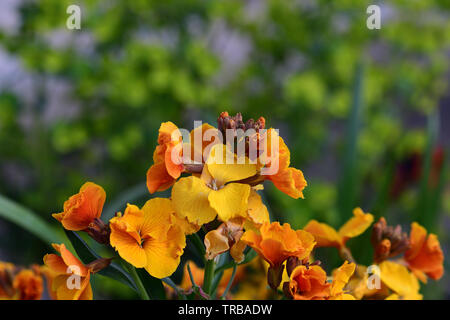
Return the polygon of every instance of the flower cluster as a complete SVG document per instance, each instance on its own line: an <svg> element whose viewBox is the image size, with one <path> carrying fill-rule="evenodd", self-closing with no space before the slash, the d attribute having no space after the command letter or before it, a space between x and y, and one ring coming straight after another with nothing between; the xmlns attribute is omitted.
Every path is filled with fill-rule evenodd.
<svg viewBox="0 0 450 320"><path fill-rule="evenodd" d="M413 222L409 235L399 227L388 226L384 217L374 224L374 216L358 208L354 208L353 215L339 230L315 220L309 221L303 229L295 230L288 224L270 220L269 210L262 200L261 192L265 181L271 181L278 190L295 199L303 198L303 190L308 185L301 170L291 167L289 150L275 128L265 129L266 122L264 118L244 122L241 115L231 116L225 111L219 115L217 128L205 123L186 134L172 122L162 123L159 130L158 143L153 155L153 163L147 173L147 187L150 194L171 188L170 198L153 197L142 206L128 204L107 222L101 220L106 194L102 187L91 182L84 184L79 191L64 203L63 212L52 215L69 232L83 232L99 243L113 249L118 254L110 258L99 258L85 265L69 251L64 244L53 246L59 254L49 254L44 257L44 266L39 269L47 277L50 296L56 299L92 299L93 295L90 280L93 274L109 267L112 258L118 260L133 280L144 299L152 288L145 288L135 269L144 269L151 277L163 280L168 297L219 298L281 298L299 300L323 299L328 300L359 299L421 299L419 281L426 282L427 278L438 279L443 276L443 254L436 236L428 233L422 226ZM0 296L34 298L39 298L42 291L41 277L32 270L14 271L12 265L0 265ZM372 226L373 265L368 266L358 264L347 244L348 240L363 235ZM315 249L320 247L336 248L342 260L341 266L333 270L327 262L316 260ZM180 266L187 244L191 244L189 254L197 251L203 266L188 262ZM184 270L182 283L177 285L169 278L177 269ZM73 288L68 285L73 276L77 277L78 285ZM254 289L262 293L255 296ZM260 282L262 276L268 280Z"/></svg>

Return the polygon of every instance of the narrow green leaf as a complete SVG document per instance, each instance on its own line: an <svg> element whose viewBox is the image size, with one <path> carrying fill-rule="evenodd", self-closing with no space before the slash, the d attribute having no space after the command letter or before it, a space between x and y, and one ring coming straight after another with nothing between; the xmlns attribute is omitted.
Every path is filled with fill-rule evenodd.
<svg viewBox="0 0 450 320"><path fill-rule="evenodd" d="M136 270L147 292L151 299L158 300L162 300L166 299L166 295L164 287L162 281L150 275L144 268L136 269Z"/></svg>
<svg viewBox="0 0 450 320"><path fill-rule="evenodd" d="M61 242L61 236L48 224L34 212L0 195L0 217L1 217L23 228L36 236L43 241L49 244Z"/></svg>
<svg viewBox="0 0 450 320"><path fill-rule="evenodd" d="M64 230L67 236L79 257L84 264L87 264L98 259L102 257L91 249L85 241L76 233L72 231ZM108 267L100 271L98 274L114 279L120 282L137 291L137 288L135 283L131 276L126 272L116 263L112 262Z"/></svg>
<svg viewBox="0 0 450 320"><path fill-rule="evenodd" d="M339 211L340 224L352 215L352 210L355 204L357 189L357 145L361 122L363 105L363 94L364 90L363 82L364 68L362 63L360 63L356 66L354 87L352 107L349 114L345 145L342 160L339 180L338 185L338 194L337 203Z"/></svg>

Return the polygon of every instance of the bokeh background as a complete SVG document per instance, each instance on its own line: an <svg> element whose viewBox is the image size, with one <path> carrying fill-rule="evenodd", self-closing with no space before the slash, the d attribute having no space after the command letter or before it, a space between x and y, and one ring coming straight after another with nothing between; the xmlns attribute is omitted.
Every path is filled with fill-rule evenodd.
<svg viewBox="0 0 450 320"><path fill-rule="evenodd" d="M42 262L42 256L51 250L46 242L29 232L29 225L44 223L55 233L63 232L49 214L62 211L62 203L88 179L102 185L107 193L106 216L123 209L127 201L141 204L150 197L145 186L145 172L150 167L160 122L171 120L180 127L191 129L195 119L214 124L220 111L242 112L244 119L264 116L270 127L278 128L291 150L292 165L302 170L308 182L304 200L292 200L268 184L264 191L264 200L273 218L301 228L312 218L338 227L349 218L353 207L358 206L378 217L385 216L390 224L401 224L407 231L413 219L438 234L446 257L446 275L438 282L431 281L420 290L427 298L450 299L450 280L448 263L450 220L450 186L449 182L450 112L449 60L450 54L450 2L446 0L338 1L316 0L229 0L225 1L179 0L110 0L0 0L0 260L25 265ZM134 298L134 294L123 285L100 277L95 277L96 298ZM369 231L349 243L358 262L370 265ZM368 30L366 8L371 4L379 4L382 15L382 30ZM68 30L66 7L75 3L82 8L81 30ZM331 250L321 253L327 268L337 267L339 260ZM14 210L20 207L35 212L43 221L28 221Z"/></svg>

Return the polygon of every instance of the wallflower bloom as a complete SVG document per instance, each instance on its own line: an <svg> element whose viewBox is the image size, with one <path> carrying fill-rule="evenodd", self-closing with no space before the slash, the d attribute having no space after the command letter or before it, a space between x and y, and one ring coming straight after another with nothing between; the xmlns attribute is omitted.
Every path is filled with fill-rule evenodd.
<svg viewBox="0 0 450 320"><path fill-rule="evenodd" d="M29 269L22 269L17 267L10 263L0 262L0 300L38 300L41 298L43 290L43 282L38 268L35 266Z"/></svg>
<svg viewBox="0 0 450 320"><path fill-rule="evenodd" d="M170 199L155 198L150 200L140 210L137 206L131 205L128 206L123 216L119 215L110 220L110 226L111 230L110 243L118 252L122 258L138 268L145 268L149 274L157 278L163 278L171 275L176 269L180 261L180 257L183 253L186 244L185 239L185 231L179 226L174 224L173 215L174 213Z"/></svg>
<svg viewBox="0 0 450 320"><path fill-rule="evenodd" d="M106 197L106 193L102 187L91 182L86 182L81 188L78 194L71 196L64 204L64 211L60 213L51 215L57 220L60 221L65 229L75 231L80 231L88 228L93 221L100 218Z"/></svg>
<svg viewBox="0 0 450 320"><path fill-rule="evenodd" d="M444 271L443 264L444 257L438 240L435 234L427 234L427 230L415 222L411 224L410 241L410 249L405 252L404 258L408 266L417 277L422 281L426 283L427 279L427 276L435 280L440 279L443 275Z"/></svg>
<svg viewBox="0 0 450 320"><path fill-rule="evenodd" d="M55 297L59 300L92 300L93 296L92 289L90 283L90 278L92 271L89 267L86 266L79 260L66 248L64 244L59 245L53 244L55 250L60 253L60 256L53 254L48 254L43 257L44 263L51 271L54 277L51 282L51 296ZM80 282L78 287L76 281L71 288L68 284L74 276L79 278Z"/></svg>
<svg viewBox="0 0 450 320"><path fill-rule="evenodd" d="M290 151L282 138L278 136L274 129L268 129L262 140L267 139L266 145L267 147L265 154L269 162L265 165L269 167L277 156L278 160L278 170L273 174L263 176L268 180L272 181L277 188L294 199L304 198L303 189L307 186L307 182L305 179L302 171L296 168L290 167ZM272 139L271 135L274 135L274 139L278 138L278 149L272 155Z"/></svg>
<svg viewBox="0 0 450 320"><path fill-rule="evenodd" d="M303 230L310 232L314 237L317 242L317 247L335 247L340 248L345 247L345 244L348 239L355 237L363 233L373 222L373 215L369 213L365 214L360 208L355 208L353 211L353 217L349 220L337 231L330 226L324 223L320 223L315 220L310 220Z"/></svg>
<svg viewBox="0 0 450 320"><path fill-rule="evenodd" d="M182 152L182 137L176 125L169 121L161 124L158 137L158 145L155 150L153 156L154 164L149 169L147 173L147 186L150 193L166 190L174 183L184 170L184 167L182 163L173 163L172 154L178 153L181 158ZM174 152L174 149L179 151Z"/></svg>
<svg viewBox="0 0 450 320"><path fill-rule="evenodd" d="M241 239L250 246L265 260L273 267L281 265L284 261L290 257L296 257L300 260L308 258L315 244L314 238L310 233L303 230L293 230L287 222L281 226L279 222L274 222L272 223L264 223L259 230L259 234L252 230L249 230L245 232Z"/></svg>
<svg viewBox="0 0 450 320"><path fill-rule="evenodd" d="M221 144L216 144L211 149L211 151L200 177L193 176L182 178L173 186L172 193L172 199L176 213L186 218L191 222L200 225L210 222L218 215L219 219L223 221L238 217L246 217L246 211L250 194L251 187L247 184L237 182L256 174L256 164L249 164L247 159L243 159L244 163L240 164L236 156L227 148ZM232 164L227 164L227 157L232 159Z"/></svg>
<svg viewBox="0 0 450 320"><path fill-rule="evenodd" d="M284 283L283 288L285 295L296 300L320 300L324 299L335 300L354 300L354 297L344 292L343 288L347 283L355 269L355 264L346 262L339 268L335 272L332 283L327 282L327 274L320 266L316 265L309 266L301 265L297 266L292 272L290 276L289 281Z"/></svg>
<svg viewBox="0 0 450 320"><path fill-rule="evenodd" d="M34 271L28 269L24 269L16 275L13 283L13 287L17 290L18 294L18 300L38 300L41 298L43 290L43 284L42 277Z"/></svg>

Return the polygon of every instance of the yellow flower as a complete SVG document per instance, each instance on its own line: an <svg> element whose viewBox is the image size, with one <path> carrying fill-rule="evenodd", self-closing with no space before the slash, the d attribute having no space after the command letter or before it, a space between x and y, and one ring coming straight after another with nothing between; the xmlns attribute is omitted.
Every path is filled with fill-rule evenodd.
<svg viewBox="0 0 450 320"><path fill-rule="evenodd" d="M247 184L238 182L256 174L256 164L250 164L246 158L243 164L238 163L237 157L222 144L216 144L211 149L211 151L200 177L194 176L183 178L176 182L172 189L172 199L175 210L179 215L185 217L192 223L200 225L210 222L218 215L219 219L223 221L238 217L246 217L251 187ZM227 157L232 160L233 163L227 163Z"/></svg>
<svg viewBox="0 0 450 320"><path fill-rule="evenodd" d="M386 298L390 300L394 299L415 300L421 300L422 296L419 292L420 287L417 278L411 273L410 273L406 267L402 265L392 261L385 261L379 264L380 272L380 276L381 280L387 287L393 291L391 295Z"/></svg>
<svg viewBox="0 0 450 320"><path fill-rule="evenodd" d="M79 193L72 196L64 203L64 212L52 215L56 220L60 221L65 229L75 231L80 231L88 228L91 223L96 219L100 218L106 197L106 193L102 187L91 182L86 182L80 189Z"/></svg>
<svg viewBox="0 0 450 320"><path fill-rule="evenodd" d="M111 230L110 243L118 252L122 258L138 268L145 268L149 274L157 278L163 278L169 276L175 271L178 266L186 244L184 230L178 225L174 224L173 215L174 213L170 199L155 198L150 200L140 209L136 206L132 205L128 205L124 215L115 217L110 220L110 226Z"/></svg>
<svg viewBox="0 0 450 320"><path fill-rule="evenodd" d="M355 237L363 233L373 222L373 215L369 213L365 214L360 208L355 208L353 211L353 217L349 220L337 231L330 226L324 223L320 223L315 220L310 220L303 230L310 232L314 237L317 242L317 247L335 247L340 248L345 247L345 244L348 239Z"/></svg>

